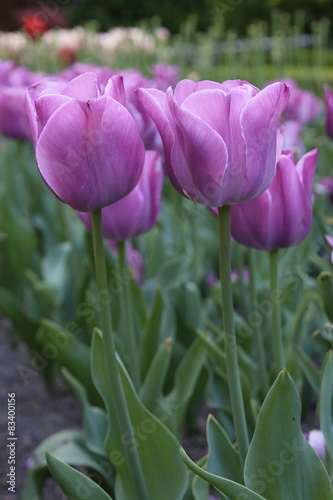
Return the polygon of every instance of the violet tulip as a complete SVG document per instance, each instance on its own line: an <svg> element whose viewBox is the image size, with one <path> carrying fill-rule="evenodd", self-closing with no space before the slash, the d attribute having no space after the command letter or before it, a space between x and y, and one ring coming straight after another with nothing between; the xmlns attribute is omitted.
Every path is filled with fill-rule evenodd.
<svg viewBox="0 0 333 500"><path fill-rule="evenodd" d="M333 96L329 86L325 84L324 89L324 90L326 109L326 119L325 126L327 135L333 140Z"/></svg>
<svg viewBox="0 0 333 500"><path fill-rule="evenodd" d="M231 207L231 235L240 243L249 247L261 250L271 250L288 247L298 244L306 237L310 230L312 222L312 188L318 153L316 148L303 156L296 165L293 152L288 150L283 152L277 164L276 174L270 187L262 194L249 202Z"/></svg>
<svg viewBox="0 0 333 500"><path fill-rule="evenodd" d="M163 142L166 171L173 185L182 195L207 206L219 206L247 201L263 192L274 179L276 160L276 138L281 115L288 100L289 91L285 83L274 83L261 91L248 83L239 80L227 81L221 84L211 81L194 82L190 80L181 80L173 91L170 87L165 93L159 90L141 88L137 90L138 96L157 126Z"/></svg>
<svg viewBox="0 0 333 500"><path fill-rule="evenodd" d="M160 163L158 153L154 151L147 151L144 165L141 177L135 189L127 196L121 200L113 204L102 209L102 215L103 233L105 238L119 241L123 241L147 232L152 228L156 221L161 209L161 195L163 183L163 174ZM78 215L91 232L91 221L90 214L78 212Z"/></svg>
<svg viewBox="0 0 333 500"><path fill-rule="evenodd" d="M29 88L27 95L27 107L36 153L36 159L39 171L48 188L62 201L78 211L87 212L95 211L118 201L130 193L139 181L144 163L145 150L136 125L126 106L123 82L121 76L113 76L105 87L100 84L94 73L84 73L68 83L46 81Z"/></svg>
<svg viewBox="0 0 333 500"><path fill-rule="evenodd" d="M284 79L283 81L287 84L290 90L290 97L284 113L287 120L295 120L300 121L303 125L314 120L321 114L323 106L321 100L314 94L304 89L299 88L295 80L291 79Z"/></svg>
<svg viewBox="0 0 333 500"><path fill-rule="evenodd" d="M18 140L32 140L28 116L26 111L25 98L26 91L29 86L35 83L45 76L43 73L33 73L26 68L18 65L12 61L0 61L0 132L6 137Z"/></svg>
<svg viewBox="0 0 333 500"><path fill-rule="evenodd" d="M301 122L294 120L290 120L283 123L280 128L283 138L283 150L290 149L296 149L299 156L302 156L305 152L305 147L303 142L301 138L302 129L303 127Z"/></svg>

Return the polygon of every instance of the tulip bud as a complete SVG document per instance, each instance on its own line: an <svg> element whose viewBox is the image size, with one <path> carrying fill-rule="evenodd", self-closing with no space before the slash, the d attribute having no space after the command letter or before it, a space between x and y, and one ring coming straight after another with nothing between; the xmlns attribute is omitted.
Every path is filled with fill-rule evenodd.
<svg viewBox="0 0 333 500"><path fill-rule="evenodd" d="M118 201L130 193L139 181L144 163L145 149L135 122L126 106L123 82L121 76L113 76L105 87L98 81L94 73L84 73L68 83L46 81L29 88L27 95L27 107L36 153L36 160L39 171L47 187L62 201L78 211L85 212L95 211Z"/></svg>
<svg viewBox="0 0 333 500"><path fill-rule="evenodd" d="M312 188L318 153L316 148L303 156L296 165L294 155L291 151L284 151L277 164L276 174L272 183L264 193L249 202L231 206L231 235L240 243L249 247L261 250L270 250L289 247L298 244L306 237L310 230L312 222Z"/></svg>
<svg viewBox="0 0 333 500"><path fill-rule="evenodd" d="M275 173L276 139L280 118L288 99L289 91L285 83L274 83L261 91L248 83L239 80L227 81L221 84L210 81L194 82L190 80L183 80L176 85L174 92L170 86L165 93L159 90L141 88L137 90L139 98L156 124L163 142L166 171L174 187L185 197L211 207L243 202L249 200L263 192L272 181Z"/></svg>
<svg viewBox="0 0 333 500"><path fill-rule="evenodd" d="M147 151L144 165L141 177L136 187L130 194L119 201L102 209L102 215L103 233L105 238L119 241L123 241L147 232L153 227L160 212L161 206L161 197L163 182L163 174L159 160L158 153L153 151ZM89 230L91 230L91 221L90 214L78 212L78 216L84 223Z"/></svg>

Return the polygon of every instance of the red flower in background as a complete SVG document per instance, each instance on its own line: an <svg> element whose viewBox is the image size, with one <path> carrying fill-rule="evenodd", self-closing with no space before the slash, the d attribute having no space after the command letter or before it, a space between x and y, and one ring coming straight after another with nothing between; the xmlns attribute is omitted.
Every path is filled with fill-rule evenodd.
<svg viewBox="0 0 333 500"><path fill-rule="evenodd" d="M59 64L64 67L72 65L75 61L77 56L77 51L74 49L70 47L61 47L57 52L57 59Z"/></svg>
<svg viewBox="0 0 333 500"><path fill-rule="evenodd" d="M21 21L23 29L30 38L35 39L39 37L48 30L48 25L42 17L38 15L34 14L35 15L27 15L23 17Z"/></svg>

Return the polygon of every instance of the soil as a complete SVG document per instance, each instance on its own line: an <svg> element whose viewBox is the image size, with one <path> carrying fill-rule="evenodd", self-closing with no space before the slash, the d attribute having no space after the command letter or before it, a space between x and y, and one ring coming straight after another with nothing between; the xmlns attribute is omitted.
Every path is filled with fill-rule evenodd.
<svg viewBox="0 0 333 500"><path fill-rule="evenodd" d="M81 410L78 402L59 379L55 380L51 388L47 389L40 375L31 377L27 381L23 379L18 367L24 365L30 367L28 350L24 344L20 344L13 349L10 344L9 325L5 320L0 320L0 383L0 497L4 500L21 500L27 468L26 464L34 449L47 437L57 431L70 428L81 429ZM7 420L7 401L8 393L15 393L16 429L16 493L8 492L7 477L9 470L7 440L8 435ZM46 482L43 493L43 500L61 500L66 498L51 477Z"/></svg>

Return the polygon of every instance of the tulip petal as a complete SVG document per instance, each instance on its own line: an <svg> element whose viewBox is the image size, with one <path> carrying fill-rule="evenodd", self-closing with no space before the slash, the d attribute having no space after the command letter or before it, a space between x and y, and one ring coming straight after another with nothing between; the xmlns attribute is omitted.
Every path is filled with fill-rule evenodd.
<svg viewBox="0 0 333 500"><path fill-rule="evenodd" d="M299 161L296 167L298 174L303 185L306 193L309 199L311 198L313 187L314 176L317 162L318 154L318 150L319 149L315 148L304 155Z"/></svg>
<svg viewBox="0 0 333 500"><path fill-rule="evenodd" d="M177 137L175 145L172 150L171 156L171 160L173 167L177 172L177 178L183 190L193 199L208 206L218 206L228 203L228 193L223 190L223 178L226 168L228 160L228 152L224 141L220 135L199 117L187 110L179 106L174 102L173 112L178 126L176 129Z"/></svg>
<svg viewBox="0 0 333 500"><path fill-rule="evenodd" d="M37 138L38 138L46 124L51 115L59 108L65 103L70 101L72 99L64 95L56 94L45 94L35 100L35 108L37 116L36 119L37 127Z"/></svg>
<svg viewBox="0 0 333 500"><path fill-rule="evenodd" d="M94 211L117 201L128 194L136 185L140 177L144 161L144 147L132 117L123 106L109 97L105 96L86 102L73 100L65 104L54 113L48 121L38 141L36 152L37 163L41 174L45 181L60 199L78 211ZM131 148L127 147L130 142Z"/></svg>
<svg viewBox="0 0 333 500"><path fill-rule="evenodd" d="M286 84L278 82L268 86L247 102L241 114L240 118L243 134L246 144L246 170L244 173L244 186L242 198L250 198L259 194L265 190L272 181L275 171L276 147L276 136L282 113L288 101L289 95L289 90Z"/></svg>
<svg viewBox="0 0 333 500"><path fill-rule="evenodd" d="M224 142L228 145L230 141L230 131L228 122L230 107L230 97L221 90L220 89L208 90L205 89L191 94L185 99L182 105L182 108L187 110L201 118L223 138Z"/></svg>
<svg viewBox="0 0 333 500"><path fill-rule="evenodd" d="M162 139L164 151L165 169L171 182L177 191L182 194L182 189L172 170L170 158L171 152L174 142L174 119L171 114L168 106L167 97L170 93L165 94L165 93L157 89L148 89L140 88L136 91L139 99L154 122Z"/></svg>
<svg viewBox="0 0 333 500"><path fill-rule="evenodd" d="M84 73L78 76L69 82L65 87L62 92L63 95L77 99L86 100L96 98L101 96L101 91L95 73Z"/></svg>
<svg viewBox="0 0 333 500"><path fill-rule="evenodd" d="M125 107L126 107L126 98L124 85L123 78L121 75L116 75L109 79L109 80L106 86L105 91L105 95L113 98Z"/></svg>

